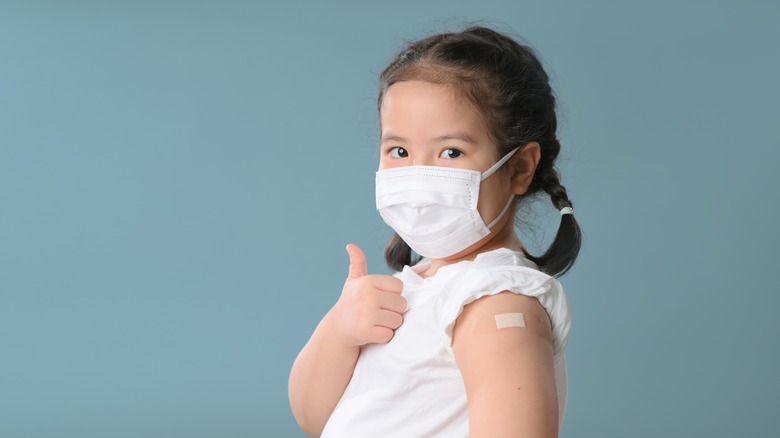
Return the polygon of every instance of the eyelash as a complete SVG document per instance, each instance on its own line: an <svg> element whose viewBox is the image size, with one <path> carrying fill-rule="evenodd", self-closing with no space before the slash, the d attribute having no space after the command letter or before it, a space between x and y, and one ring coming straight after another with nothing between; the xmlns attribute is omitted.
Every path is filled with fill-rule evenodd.
<svg viewBox="0 0 780 438"><path fill-rule="evenodd" d="M393 158L406 158L400 156L400 151L404 151L406 153L406 157L408 157L408 151L401 147L396 146L388 149L388 155L389 155ZM396 155L394 155L394 151L396 151Z"/></svg>
<svg viewBox="0 0 780 438"><path fill-rule="evenodd" d="M454 148L447 148L442 151L442 153L438 156L445 159L455 159L460 157L464 154L461 150ZM408 157L408 151L401 147L395 146L388 149L388 154L393 158L404 158ZM442 156L449 151L453 152L457 155L454 157L444 157ZM400 152L403 151L407 156L402 157Z"/></svg>
<svg viewBox="0 0 780 438"><path fill-rule="evenodd" d="M454 157L448 157L445 159L455 159L463 155L463 153L461 150L454 148L446 148L440 155L440 157L449 151L452 151L456 153L457 155Z"/></svg>

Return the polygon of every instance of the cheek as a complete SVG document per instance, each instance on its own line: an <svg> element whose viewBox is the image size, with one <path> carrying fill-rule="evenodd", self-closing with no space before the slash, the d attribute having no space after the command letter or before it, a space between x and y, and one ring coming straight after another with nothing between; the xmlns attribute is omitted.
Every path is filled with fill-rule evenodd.
<svg viewBox="0 0 780 438"><path fill-rule="evenodd" d="M501 173L496 173L489 178L481 182L480 187L480 192L478 202L478 210L487 226L501 211L504 207L510 196L509 185L509 180Z"/></svg>
<svg viewBox="0 0 780 438"><path fill-rule="evenodd" d="M381 158L379 162L379 170L388 169L392 168L399 167L406 165L405 161L406 160Z"/></svg>
<svg viewBox="0 0 780 438"><path fill-rule="evenodd" d="M379 155L380 155L379 164L379 170L385 169L389 168L394 167L392 161L394 160L391 160L387 157L385 152L380 148Z"/></svg>

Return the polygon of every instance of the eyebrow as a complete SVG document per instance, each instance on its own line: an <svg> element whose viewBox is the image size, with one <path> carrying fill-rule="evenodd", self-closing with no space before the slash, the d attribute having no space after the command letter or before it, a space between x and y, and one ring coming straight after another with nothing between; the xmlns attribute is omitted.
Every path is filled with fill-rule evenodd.
<svg viewBox="0 0 780 438"><path fill-rule="evenodd" d="M449 140L458 140L469 143L476 144L474 140L468 133L461 131L455 131L457 132L448 133L437 137L432 140L438 141ZM406 142L408 139L392 134L387 134L382 137L382 142L393 141Z"/></svg>

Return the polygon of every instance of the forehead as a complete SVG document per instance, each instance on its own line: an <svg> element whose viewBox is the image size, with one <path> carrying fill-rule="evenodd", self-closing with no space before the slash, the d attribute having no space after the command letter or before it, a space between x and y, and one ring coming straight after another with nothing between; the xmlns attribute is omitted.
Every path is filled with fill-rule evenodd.
<svg viewBox="0 0 780 438"><path fill-rule="evenodd" d="M401 135L400 131L404 131L405 135L432 136L437 136L439 131L456 128L469 133L472 137L483 138L487 135L481 114L473 104L463 97L452 86L420 81L403 81L391 85L385 92L380 109L380 121L383 135L387 133Z"/></svg>

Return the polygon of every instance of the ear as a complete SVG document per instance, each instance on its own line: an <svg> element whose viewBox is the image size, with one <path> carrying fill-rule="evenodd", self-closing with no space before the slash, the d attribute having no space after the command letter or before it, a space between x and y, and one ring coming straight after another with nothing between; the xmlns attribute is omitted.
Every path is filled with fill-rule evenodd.
<svg viewBox="0 0 780 438"><path fill-rule="evenodd" d="M510 165L513 171L510 181L510 188L515 195L522 195L526 192L531 182L540 159L540 146L538 142L529 142L522 147L510 160Z"/></svg>

